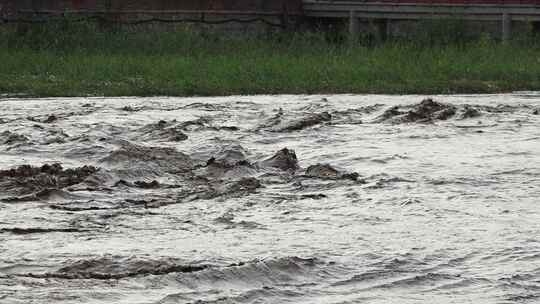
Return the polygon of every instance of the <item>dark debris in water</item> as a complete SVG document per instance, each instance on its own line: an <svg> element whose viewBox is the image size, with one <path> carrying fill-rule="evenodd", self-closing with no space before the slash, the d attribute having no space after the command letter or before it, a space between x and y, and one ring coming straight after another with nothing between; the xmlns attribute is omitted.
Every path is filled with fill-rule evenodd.
<svg viewBox="0 0 540 304"><path fill-rule="evenodd" d="M203 192L196 195L196 198L201 199L210 199L220 197L236 197L251 193L252 193L257 189L262 187L261 182L257 179L253 177L249 177L245 178L242 178L238 180L219 184L215 185L211 185Z"/></svg>
<svg viewBox="0 0 540 304"><path fill-rule="evenodd" d="M58 163L46 164L40 167L36 167L28 165L23 165L12 169L4 170L0 170L0 188L3 188L6 193L10 193L14 192L15 195L25 195L42 191L49 189L60 189L80 183L89 176L97 172L99 169L92 166L85 166L77 168L71 168L65 169Z"/></svg>
<svg viewBox="0 0 540 304"><path fill-rule="evenodd" d="M27 136L13 132L12 132L8 130L1 133L0 134L0 143L7 145L11 145L18 144L26 143L30 140Z"/></svg>
<svg viewBox="0 0 540 304"><path fill-rule="evenodd" d="M461 114L460 115L460 119L465 119L474 118L478 117L482 115L480 110L474 107L467 105L465 105Z"/></svg>
<svg viewBox="0 0 540 304"><path fill-rule="evenodd" d="M123 186L138 188L145 189L156 189L162 187L162 186L158 181L154 180L150 181L151 182L143 181L139 181L131 182L121 179L114 184L114 187Z"/></svg>
<svg viewBox="0 0 540 304"><path fill-rule="evenodd" d="M295 131L310 127L321 123L331 121L331 115L327 112L323 112L319 114L311 114L305 117L284 123L285 124L276 130L278 131Z"/></svg>
<svg viewBox="0 0 540 304"><path fill-rule="evenodd" d="M146 164L153 164L161 168L166 172L177 173L186 172L192 170L196 165L192 159L187 154L180 152L173 148L165 147L150 147L138 145L126 142L123 142L118 149L114 151L100 161L102 163L113 166L128 167L135 167Z"/></svg>
<svg viewBox="0 0 540 304"><path fill-rule="evenodd" d="M142 139L149 140L156 140L177 142L187 140L188 136L183 132L184 129L179 125L174 122L168 122L164 120L160 120L159 122L147 125L143 127L138 130Z"/></svg>
<svg viewBox="0 0 540 304"><path fill-rule="evenodd" d="M266 130L274 132L288 132L297 131L308 128L313 126L318 125L331 121L332 117L330 113L326 112L308 114L304 116L299 118L295 115L290 117L284 113L281 108L275 115L264 122L259 126L258 130Z"/></svg>
<svg viewBox="0 0 540 304"><path fill-rule="evenodd" d="M413 104L383 104L355 103L338 104L325 100L302 105L287 101L282 105L268 104L263 107L257 102L212 102L155 106L160 101L152 101L150 105L100 105L101 101L84 104L79 112L61 113L67 107L64 103L41 112L13 113L0 118L0 148L6 152L5 170L0 170L1 235L10 242L36 242L35 248L45 243L43 250L17 256L17 245L6 247L1 267L14 267L1 280L8 280L14 290L23 285L22 300L47 293L46 301L63 294L80 300L82 289L104 301L100 283L107 286L105 293L123 296L116 279L146 287L189 288L191 293L167 298L172 303L195 302L264 302L270 297L275 302L291 302L312 292L315 297L324 294L326 286L371 285L386 292L431 288L470 284L458 275L447 275L448 260L467 243L482 239L484 220L474 221L479 230L468 230L464 239L455 229L460 224L452 214L460 199L482 208L466 217L471 220L483 219L501 195L489 197L489 204L475 204L487 186L473 179L456 180L451 155L445 155L447 162L432 162L432 138L445 148L442 140L453 136L482 137L471 132L485 132L486 139L510 122L530 129L537 121L538 107L516 104L456 104L427 99ZM342 261L354 260L353 265L340 265L328 273L320 259L275 256L291 254L287 251L316 252L325 258L337 254ZM438 229L435 238L451 236L445 247L460 249L450 252L439 246L434 253L427 245L417 248L419 237L426 235L425 227ZM537 172L531 167L527 174L521 172L504 177L490 176L502 192L503 183L519 175L516 188L533 182ZM533 261L538 255L525 249L508 248L513 261ZM522 211L506 203L496 211L497 217L509 222ZM423 165L440 167L432 173L435 179L425 178ZM538 135L528 136L528 144L513 149L531 149ZM508 299L519 301L535 301L525 293ZM515 127L507 138L516 143L521 139ZM27 265L34 255L44 259L34 268ZM363 170L358 173L336 166L344 163ZM238 252L247 260L252 255L260 258L233 263ZM461 175L470 166L483 163L459 163ZM402 236L408 238L403 243L416 247L407 249L395 240ZM316 234L323 242L311 244L310 236ZM534 284L534 274L518 280ZM504 286L523 291L513 280ZM112 109L104 117L100 117L99 109ZM533 150L519 156L534 159ZM187 261L162 255L188 256ZM517 155L506 153L501 162ZM206 298L209 285L215 294ZM10 166L11 160L27 165ZM79 120L71 116L92 114ZM433 190L427 199L423 189ZM471 286L479 286L481 281L472 280ZM520 117L502 117L512 112ZM461 191L447 195L450 188ZM142 296L141 301L156 302ZM472 263L484 263L475 257ZM106 255L113 251L121 256ZM527 199L524 191L518 197ZM80 167L66 168L75 163ZM445 222L456 226L444 227Z"/></svg>
<svg viewBox="0 0 540 304"><path fill-rule="evenodd" d="M194 263L185 263L177 259L169 258L154 259L137 257L124 257L107 255L102 257L72 261L53 272L43 273L34 273L18 274L18 276L23 276L35 278L48 278L74 280L88 279L101 280L116 280L134 277L140 277L152 275L156 276L172 274L184 275L193 274L204 271L210 271L208 275L216 278L230 276L273 275L274 271L276 276L282 275L286 272L291 274L300 273L306 268L313 267L323 262L313 258L288 257L268 260L259 260L243 261L222 266Z"/></svg>
<svg viewBox="0 0 540 304"><path fill-rule="evenodd" d="M6 202L19 202L55 200L61 198L70 200L69 193L86 192L124 193L130 189L144 191L174 189L164 198L141 197L134 195L123 200L122 207L139 206L146 208L156 208L185 201L200 199L208 200L216 198L225 199L236 198L254 193L269 181L287 183L292 180L306 178L315 178L331 180L358 180L359 174L338 170L328 164L320 164L309 166L305 171L300 167L295 151L285 148L278 151L271 157L252 163L247 158L248 152L240 146L230 146L219 151L205 162L196 160L192 157L173 148L140 146L124 142L120 147L101 160L103 167L99 169L92 166L84 166L80 168L64 169L59 163L37 167L25 165L9 170L0 171L0 184L10 191L10 196L2 198ZM162 183L157 179L168 176L169 183ZM70 206L66 210L78 211L78 207ZM57 192L65 188L71 192ZM95 208L91 210L102 210Z"/></svg>
<svg viewBox="0 0 540 304"><path fill-rule="evenodd" d="M57 121L58 119L58 117L54 115L50 115L42 122L47 123L52 123Z"/></svg>
<svg viewBox="0 0 540 304"><path fill-rule="evenodd" d="M378 121L382 122L401 123L424 122L429 122L437 120L445 120L455 115L457 110L456 107L450 104L446 104L437 102L432 99L426 99L421 102L407 109L406 107L395 106L387 110L379 117Z"/></svg>
<svg viewBox="0 0 540 304"><path fill-rule="evenodd" d="M317 165L312 165L307 168L305 175L309 177L319 178L324 179L349 179L355 181L359 179L359 174L355 172L351 173L343 172L336 169L328 164L315 164Z"/></svg>
<svg viewBox="0 0 540 304"><path fill-rule="evenodd" d="M261 164L264 166L276 168L285 171L296 171L299 167L297 157L295 151L287 148L284 148L279 151L273 156L265 160Z"/></svg>
<svg viewBox="0 0 540 304"><path fill-rule="evenodd" d="M10 233L20 235L32 234L41 233L51 233L55 232L68 233L72 233L83 232L85 231L80 229L74 228L19 228L15 227L17 228L0 228L0 233Z"/></svg>
<svg viewBox="0 0 540 304"><path fill-rule="evenodd" d="M529 107L523 106L497 105L496 106L476 105L471 105L467 104L457 105L439 102L429 98L417 103L418 104L394 106L386 110L372 122L385 122L394 124L409 123L431 123L437 121L449 120L451 118L458 120L463 120L477 118L481 117L485 114L508 113L512 113L520 109Z"/></svg>
<svg viewBox="0 0 540 304"><path fill-rule="evenodd" d="M26 276L38 278L77 279L88 279L105 280L120 279L137 276L158 275L163 275L171 273L188 273L202 271L210 266L204 265L186 265L180 264L173 259L154 260L148 259L140 259L131 257L127 258L109 256L87 260L81 260L73 262L69 265L63 267L52 273L38 274L26 274Z"/></svg>

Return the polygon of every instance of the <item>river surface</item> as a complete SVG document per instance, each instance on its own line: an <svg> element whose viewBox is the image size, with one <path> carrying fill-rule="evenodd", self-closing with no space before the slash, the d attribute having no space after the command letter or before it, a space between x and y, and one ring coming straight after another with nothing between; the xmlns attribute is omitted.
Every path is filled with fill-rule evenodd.
<svg viewBox="0 0 540 304"><path fill-rule="evenodd" d="M211 303L540 303L540 95L528 92L502 95L436 96L424 102L425 96L338 95L320 96L253 96L210 98L106 98L0 99L0 304L35 303L121 303L138 304Z"/></svg>

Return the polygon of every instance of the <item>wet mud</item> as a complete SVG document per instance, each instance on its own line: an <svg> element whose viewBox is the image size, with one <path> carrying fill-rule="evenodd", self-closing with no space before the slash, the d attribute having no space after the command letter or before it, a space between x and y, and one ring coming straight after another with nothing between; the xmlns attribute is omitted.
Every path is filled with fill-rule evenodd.
<svg viewBox="0 0 540 304"><path fill-rule="evenodd" d="M32 100L0 99L0 303L378 303L463 303L471 300L480 303L534 303L540 296L540 239L540 210L536 201L540 194L540 134L538 110L539 95L527 94L422 97L358 96L276 96L209 98L96 98Z"/></svg>

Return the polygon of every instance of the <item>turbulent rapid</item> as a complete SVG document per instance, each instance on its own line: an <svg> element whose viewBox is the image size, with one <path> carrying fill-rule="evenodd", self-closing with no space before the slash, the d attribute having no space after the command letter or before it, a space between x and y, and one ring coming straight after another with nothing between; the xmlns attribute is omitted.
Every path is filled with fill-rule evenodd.
<svg viewBox="0 0 540 304"><path fill-rule="evenodd" d="M2 304L37 303L113 303L146 304L203 303L540 303L540 95L531 92L499 95L425 96L334 95L326 96L257 96L206 98L110 98L0 99L0 300Z"/></svg>

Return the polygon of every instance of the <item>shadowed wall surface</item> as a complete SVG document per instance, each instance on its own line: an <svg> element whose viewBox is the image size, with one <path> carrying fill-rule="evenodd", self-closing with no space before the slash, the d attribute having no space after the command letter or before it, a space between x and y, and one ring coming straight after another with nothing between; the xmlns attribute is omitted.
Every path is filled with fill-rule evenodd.
<svg viewBox="0 0 540 304"><path fill-rule="evenodd" d="M230 0L148 0L65 0L61 1L49 0L1 0L0 4L4 9L19 10L52 10L75 9L102 10L106 9L119 10L247 10L268 11L283 10L286 6L287 10L299 11L303 3L299 0Z"/></svg>

